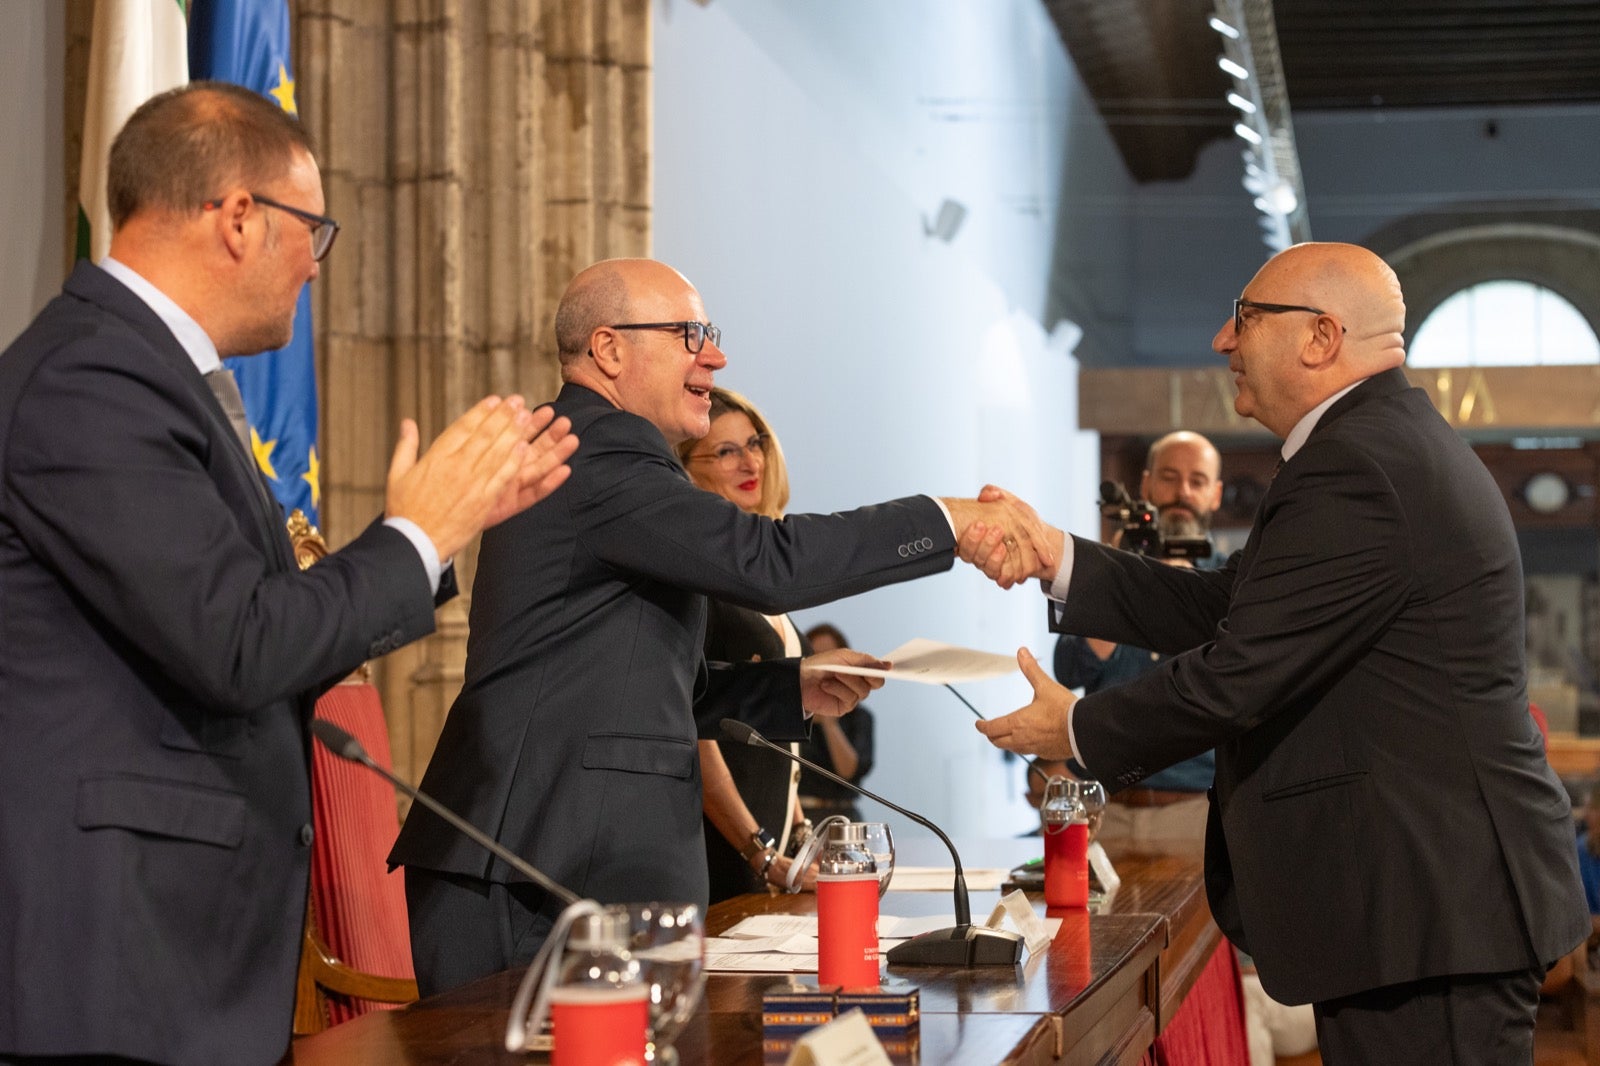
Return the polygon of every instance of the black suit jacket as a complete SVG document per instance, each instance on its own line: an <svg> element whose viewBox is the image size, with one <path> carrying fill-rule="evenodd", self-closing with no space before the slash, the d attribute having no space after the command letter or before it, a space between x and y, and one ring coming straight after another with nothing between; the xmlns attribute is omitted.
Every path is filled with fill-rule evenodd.
<svg viewBox="0 0 1600 1066"><path fill-rule="evenodd" d="M1213 911L1228 936L1254 956L1266 991L1285 1003L1316 1001L1435 975L1510 971L1549 962L1572 948L1588 930L1565 793L1550 769L1528 709L1524 661L1522 572L1515 534L1498 488L1469 448L1396 369L1368 380L1335 403L1271 484L1244 549L1222 571L1183 570L1076 539L1071 583L1059 629L1181 654L1143 677L1079 701L1073 716L1076 741L1089 771L1115 789L1215 745L1218 763L1207 846L1207 880Z"/></svg>
<svg viewBox="0 0 1600 1066"><path fill-rule="evenodd" d="M311 829L306 722L315 693L367 657L432 630L432 600L424 569L403 535L379 525L304 574L296 569L279 513L195 366L162 322L129 290L96 266L80 264L56 299L0 358L0 953L0 1054L113 1054L172 1063L274 1063L287 1047L307 884Z"/></svg>
<svg viewBox="0 0 1600 1066"><path fill-rule="evenodd" d="M951 567L955 540L937 504L921 496L838 514L765 519L692 485L656 427L583 387L568 384L553 405L581 438L569 481L549 501L485 533L474 590L465 685L450 713L423 781L424 788L577 894L608 902L657 899L707 901L696 735L714 737L719 719L734 714L775 739L797 739L803 734L794 661L706 667L701 648L708 595L768 614L807 607ZM492 881L512 881L518 876L425 810L412 808L390 861Z"/></svg>

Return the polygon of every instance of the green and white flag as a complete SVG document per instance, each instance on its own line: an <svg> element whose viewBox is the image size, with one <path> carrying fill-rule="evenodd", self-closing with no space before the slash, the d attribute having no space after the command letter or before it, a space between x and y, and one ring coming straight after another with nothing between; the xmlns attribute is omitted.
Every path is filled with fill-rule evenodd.
<svg viewBox="0 0 1600 1066"><path fill-rule="evenodd" d="M89 60L80 175L77 255L97 262L108 253L111 231L106 193L107 161L113 138L134 110L150 97L188 82L186 13L189 0L96 0Z"/></svg>

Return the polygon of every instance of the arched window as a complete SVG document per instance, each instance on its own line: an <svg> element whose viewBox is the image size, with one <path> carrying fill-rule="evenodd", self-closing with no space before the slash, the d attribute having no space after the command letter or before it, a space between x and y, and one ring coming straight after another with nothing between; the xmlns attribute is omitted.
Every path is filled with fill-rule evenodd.
<svg viewBox="0 0 1600 1066"><path fill-rule="evenodd" d="M1495 280L1465 288L1441 302L1416 331L1406 361L1410 367L1517 366L1600 363L1600 340L1580 312L1561 296L1548 289L1523 281Z"/></svg>

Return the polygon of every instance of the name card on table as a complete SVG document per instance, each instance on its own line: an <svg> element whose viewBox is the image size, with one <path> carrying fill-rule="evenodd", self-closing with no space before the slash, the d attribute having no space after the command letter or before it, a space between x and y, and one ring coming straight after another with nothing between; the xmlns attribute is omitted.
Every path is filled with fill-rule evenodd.
<svg viewBox="0 0 1600 1066"><path fill-rule="evenodd" d="M891 1066L891 1060L861 1010L853 1009L812 1030L797 1041L786 1062L786 1066Z"/></svg>

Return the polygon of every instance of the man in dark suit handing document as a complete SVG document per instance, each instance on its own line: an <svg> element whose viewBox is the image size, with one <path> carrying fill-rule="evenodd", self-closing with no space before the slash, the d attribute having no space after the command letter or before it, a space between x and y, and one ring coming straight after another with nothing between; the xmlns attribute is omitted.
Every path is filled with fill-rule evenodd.
<svg viewBox="0 0 1600 1066"><path fill-rule="evenodd" d="M1207 888L1218 925L1256 961L1265 990L1283 1003L1313 1002L1324 1063L1530 1063L1538 986L1548 966L1588 934L1567 797L1548 765L1528 707L1523 644L1523 584L1516 536L1500 491L1478 458L1402 373L1405 306L1396 275L1376 255L1354 245L1306 244L1274 256L1250 282L1212 343L1235 375L1237 409L1282 437L1281 461L1244 547L1219 571L1184 570L1055 533L1054 565L1041 567L1054 629L1175 654L1143 677L1076 701L1022 650L1018 656L1036 692L1032 704L977 727L998 747L1057 758L1072 755L1113 790L1214 746L1218 755L1207 837ZM960 552L990 569L978 538L967 537Z"/></svg>
<svg viewBox="0 0 1600 1066"><path fill-rule="evenodd" d="M575 443L564 420L526 410L519 398L484 400L446 430L419 459L417 426L407 420L388 475L385 519L304 573L296 567L282 519L231 416L239 394L219 359L280 347L289 340L297 297L337 234L303 130L271 101L236 86L199 83L158 96L133 114L110 150L109 191L115 231L107 260L76 267L62 293L0 357L0 959L0 1064L64 1055L196 1065L276 1062L287 1050L312 848L307 720L318 692L362 662L431 632L435 599L454 593L448 560L483 528L524 509L562 484Z"/></svg>

